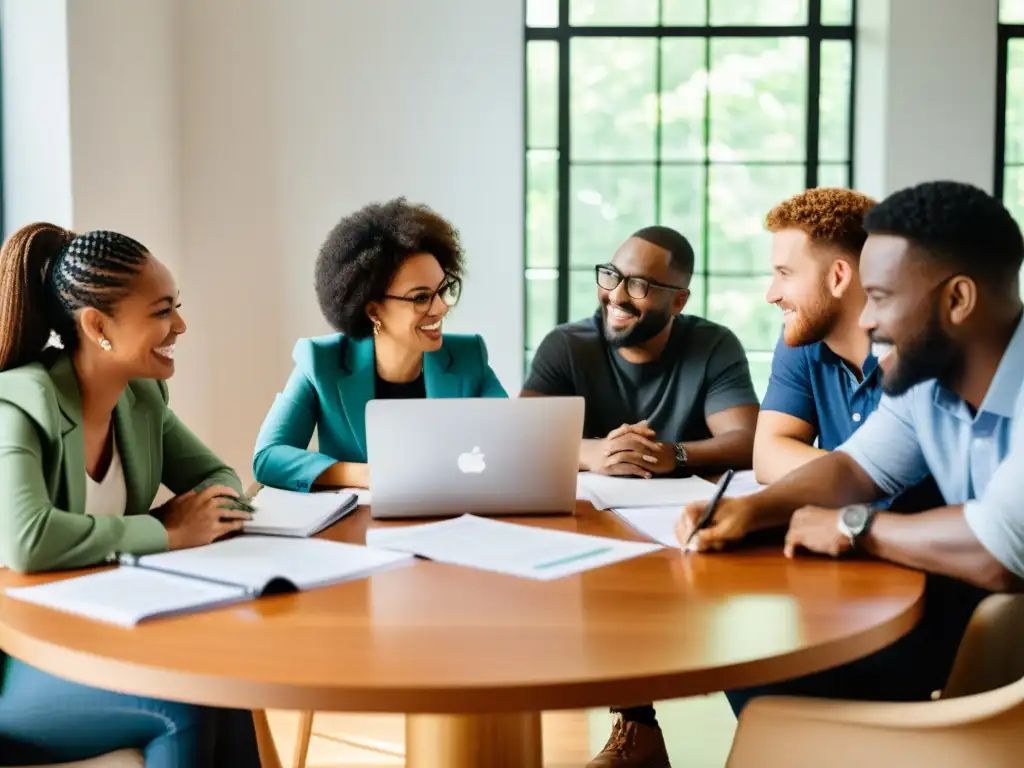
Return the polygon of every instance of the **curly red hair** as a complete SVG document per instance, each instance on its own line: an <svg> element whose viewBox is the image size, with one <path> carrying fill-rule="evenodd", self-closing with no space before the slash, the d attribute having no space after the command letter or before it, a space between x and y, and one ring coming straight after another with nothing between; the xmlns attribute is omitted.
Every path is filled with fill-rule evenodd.
<svg viewBox="0 0 1024 768"><path fill-rule="evenodd" d="M779 204L769 212L766 218L766 228L772 232L795 228L805 232L815 244L838 250L857 259L867 236L864 226L864 216L877 203L874 199L861 193L841 188L813 188L798 194Z"/></svg>

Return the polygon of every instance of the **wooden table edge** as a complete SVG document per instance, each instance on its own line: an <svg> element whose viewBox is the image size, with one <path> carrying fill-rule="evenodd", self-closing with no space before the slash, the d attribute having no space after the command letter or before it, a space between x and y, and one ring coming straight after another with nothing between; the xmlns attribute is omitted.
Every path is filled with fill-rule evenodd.
<svg viewBox="0 0 1024 768"><path fill-rule="evenodd" d="M716 667L598 680L520 685L422 689L417 687L331 689L315 685L257 682L154 668L74 650L39 640L0 623L0 647L8 654L42 670L79 683L130 694L204 705L251 709L278 709L347 712L474 714L586 708L693 696L790 679L848 663L887 647L915 628L924 609L924 574L920 575L921 590L916 600L886 622L831 642L775 656Z"/></svg>

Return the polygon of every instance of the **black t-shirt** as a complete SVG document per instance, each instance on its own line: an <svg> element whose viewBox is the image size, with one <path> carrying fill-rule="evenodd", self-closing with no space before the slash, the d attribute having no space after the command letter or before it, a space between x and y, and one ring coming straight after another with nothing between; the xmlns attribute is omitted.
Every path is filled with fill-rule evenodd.
<svg viewBox="0 0 1024 768"><path fill-rule="evenodd" d="M676 315L669 340L659 360L644 364L628 363L604 338L600 310L592 318L556 327L537 348L524 389L550 396L580 395L585 399L584 439L600 439L624 423L632 424L646 419L660 441L672 443L710 438L706 417L733 407L759 404L751 379L748 362L741 343L729 329L693 315Z"/></svg>
<svg viewBox="0 0 1024 768"><path fill-rule="evenodd" d="M375 399L421 399L426 397L424 378L422 374L413 381L399 383L386 381L375 371Z"/></svg>

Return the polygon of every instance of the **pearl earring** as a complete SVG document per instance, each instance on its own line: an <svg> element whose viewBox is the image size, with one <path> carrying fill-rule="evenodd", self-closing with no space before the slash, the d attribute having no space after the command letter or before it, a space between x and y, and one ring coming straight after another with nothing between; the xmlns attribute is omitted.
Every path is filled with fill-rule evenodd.
<svg viewBox="0 0 1024 768"><path fill-rule="evenodd" d="M109 340L101 336L99 343L99 346L105 351L110 352L112 349L112 345Z"/></svg>

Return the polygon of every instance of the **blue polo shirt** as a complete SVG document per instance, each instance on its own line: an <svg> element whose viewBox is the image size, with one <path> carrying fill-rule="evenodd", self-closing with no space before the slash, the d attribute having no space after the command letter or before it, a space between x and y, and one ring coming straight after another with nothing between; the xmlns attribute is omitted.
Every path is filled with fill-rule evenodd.
<svg viewBox="0 0 1024 768"><path fill-rule="evenodd" d="M882 397L881 372L875 357L869 354L862 366L863 377L859 380L851 368L822 341L796 348L787 346L781 336L775 350L767 391L760 410L784 413L810 423L816 432L818 448L830 451L843 446L878 407ZM880 502L878 506L904 512L917 512L943 505L943 499L933 477L927 476L915 484Z"/></svg>
<svg viewBox="0 0 1024 768"><path fill-rule="evenodd" d="M799 347L788 347L780 336L775 349L769 383L760 409L788 414L812 425L818 438L818 448L830 451L845 443L878 406L881 396L881 372L874 356L869 355L863 364L863 376L860 381L850 367L822 341Z"/></svg>

